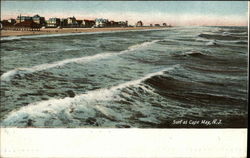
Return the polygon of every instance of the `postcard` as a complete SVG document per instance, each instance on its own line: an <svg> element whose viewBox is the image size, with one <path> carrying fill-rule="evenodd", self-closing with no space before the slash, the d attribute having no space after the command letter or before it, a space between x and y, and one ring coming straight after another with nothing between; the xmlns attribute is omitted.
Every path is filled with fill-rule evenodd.
<svg viewBox="0 0 250 158"><path fill-rule="evenodd" d="M248 52L249 6L248 1L70 1L1 1L1 21L0 25L1 33L1 114L0 121L3 149L0 156L7 157L142 157L191 157L190 152L203 153L205 158L209 154L213 157L226 157L229 149L236 156L244 157L246 153L246 141L248 114ZM52 151L54 144L41 149L42 142L46 140L53 140L63 147L66 142L72 145L65 150L60 148ZM191 140L205 139L200 148L192 148L188 145L179 145L180 139L189 144ZM172 153L179 147L190 153L175 155L166 153ZM89 150L76 149L75 146L81 146L77 140L89 143L82 146ZM128 146L129 151L119 146L119 138ZM220 150L211 149L212 141L219 146ZM64 143L58 142L55 135L63 137ZM40 151L55 152L55 155L44 154ZM226 148L222 144L227 142L232 146ZM112 144L110 148L104 147L107 142ZM99 144L97 150L89 147L97 147L92 143ZM146 155L151 149L153 154ZM133 140L137 141L131 146Z"/></svg>

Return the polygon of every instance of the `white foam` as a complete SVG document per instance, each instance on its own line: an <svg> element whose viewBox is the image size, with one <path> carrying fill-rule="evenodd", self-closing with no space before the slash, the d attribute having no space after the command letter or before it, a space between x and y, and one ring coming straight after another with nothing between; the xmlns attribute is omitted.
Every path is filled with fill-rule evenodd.
<svg viewBox="0 0 250 158"><path fill-rule="evenodd" d="M87 62L93 60L104 58L112 55L114 53L101 53L103 54L92 55L94 56L89 56L85 57L77 58L68 59L51 63L49 63L38 65L28 68L17 68L13 70L11 70L1 75L1 81L10 81L12 77L16 75L17 74L23 74L32 73L34 72L41 71L52 68L62 66L69 63L76 62Z"/></svg>
<svg viewBox="0 0 250 158"><path fill-rule="evenodd" d="M222 36L227 36L231 34L228 32L222 32Z"/></svg>
<svg viewBox="0 0 250 158"><path fill-rule="evenodd" d="M215 44L215 40L208 39L203 37L200 37L199 35L195 36L198 37L194 40L202 42L210 43L214 42ZM212 33L204 33L205 35L216 35L218 34ZM202 33L202 34L203 34L203 33Z"/></svg>
<svg viewBox="0 0 250 158"><path fill-rule="evenodd" d="M148 74L142 78L141 78L137 80L132 81L121 84L117 86L112 87L111 90L113 90L122 89L126 87L139 85L139 84L147 79L148 79L154 76L163 75L164 73L164 71L168 71L177 68L175 67L179 67L179 63L178 65L176 65L172 67L165 69L161 71Z"/></svg>
<svg viewBox="0 0 250 158"><path fill-rule="evenodd" d="M153 40L153 41L141 43L142 44L137 44L129 47L127 50L121 51L118 53L105 53L97 54L92 56L88 56L77 58L67 59L60 61L38 65L28 68L17 68L13 70L8 71L1 75L1 81L9 81L17 74L24 74L36 72L45 70L66 65L66 64L75 62L76 63L88 62L94 60L96 60L109 57L115 55L123 54L126 53L139 49L146 47L159 41L160 40Z"/></svg>
<svg viewBox="0 0 250 158"><path fill-rule="evenodd" d="M189 55L196 54L207 55L203 53L198 51L189 51L181 53L181 55Z"/></svg>
<svg viewBox="0 0 250 158"><path fill-rule="evenodd" d="M95 91L90 91L85 94L77 95L73 98L56 99L52 99L47 101L43 101L35 103L32 103L26 106L21 108L17 111L12 111L7 117L7 118L2 121L2 126L21 126L25 126L27 122L27 119L32 119L36 120L37 125L44 126L45 122L51 119L56 119L62 112L64 116L68 118L68 119L72 119L70 112L71 109L77 109L82 111L84 115L83 118L91 117L95 117L95 109L100 109L105 110L97 103L103 103L106 101L110 101L115 99L119 99L117 94L121 90L125 88L130 86L139 87L144 87L143 89L151 92L152 90L149 89L140 84L144 81L154 76L161 75L166 71L174 69L180 65L175 65L175 66L156 72L147 75L137 80L126 82L110 88L94 90ZM115 113L108 113L106 114L115 115ZM122 119L118 117L117 116L118 119ZM116 105L111 105L114 106Z"/></svg>
<svg viewBox="0 0 250 158"><path fill-rule="evenodd" d="M154 41L146 42L145 42L141 44L137 44L129 47L128 49L130 50L134 50L142 48L155 43L161 41L159 40L152 40Z"/></svg>
<svg viewBox="0 0 250 158"><path fill-rule="evenodd" d="M214 40L212 40L206 43L207 46L212 46L217 45L216 41Z"/></svg>
<svg viewBox="0 0 250 158"><path fill-rule="evenodd" d="M1 75L1 81L10 81L12 76L14 76L18 74L21 75L26 73L29 72L29 68L18 68L11 70Z"/></svg>
<svg viewBox="0 0 250 158"><path fill-rule="evenodd" d="M234 32L236 33L232 32L223 32L223 35L247 35L247 32Z"/></svg>

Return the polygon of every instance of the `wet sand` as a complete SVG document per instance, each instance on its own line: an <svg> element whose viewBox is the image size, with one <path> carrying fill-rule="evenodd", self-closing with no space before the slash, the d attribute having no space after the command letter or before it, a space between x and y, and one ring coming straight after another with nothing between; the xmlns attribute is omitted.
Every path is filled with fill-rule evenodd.
<svg viewBox="0 0 250 158"><path fill-rule="evenodd" d="M48 28L42 29L39 31L23 31L5 30L1 30L1 34L0 35L1 37L14 36L34 35L45 34L56 34L69 33L73 33L90 32L102 32L115 31L132 30L137 30L154 29L166 29L166 27L128 27L124 28L118 27L116 28L64 28L60 29L56 28Z"/></svg>

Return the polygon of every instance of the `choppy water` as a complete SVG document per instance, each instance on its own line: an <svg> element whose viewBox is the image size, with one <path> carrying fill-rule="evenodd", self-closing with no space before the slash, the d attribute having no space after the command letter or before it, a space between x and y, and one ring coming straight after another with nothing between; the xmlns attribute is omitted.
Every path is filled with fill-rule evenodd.
<svg viewBox="0 0 250 158"><path fill-rule="evenodd" d="M5 37L1 39L1 127L25 127L29 126L38 127L135 127L141 128L196 127L207 127L209 126L172 125L173 120L197 120L222 119L222 124L208 127L246 127L248 100L247 96L248 70L248 36L247 27L177 27L164 30L114 32L110 33L98 33L59 35L49 35L17 37Z"/></svg>

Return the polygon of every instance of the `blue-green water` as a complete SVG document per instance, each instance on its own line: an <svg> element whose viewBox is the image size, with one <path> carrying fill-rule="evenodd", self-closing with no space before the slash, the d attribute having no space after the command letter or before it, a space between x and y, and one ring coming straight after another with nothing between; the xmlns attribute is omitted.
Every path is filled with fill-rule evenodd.
<svg viewBox="0 0 250 158"><path fill-rule="evenodd" d="M173 120L201 120L222 119L222 124L209 127L245 127L247 116L247 92L248 38L247 27L176 27L162 30L116 32L104 33L85 33L61 35L45 35L14 37L1 37L1 126L8 127L25 127L29 126L36 127L137 127L141 128L178 127L204 127L196 126L173 125Z"/></svg>

